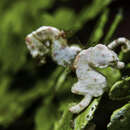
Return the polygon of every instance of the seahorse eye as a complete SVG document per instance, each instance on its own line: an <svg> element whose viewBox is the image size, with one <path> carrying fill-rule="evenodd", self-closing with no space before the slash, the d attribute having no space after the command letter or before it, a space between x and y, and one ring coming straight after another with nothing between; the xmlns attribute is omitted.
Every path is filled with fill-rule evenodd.
<svg viewBox="0 0 130 130"><path fill-rule="evenodd" d="M38 37L42 37L43 34L42 31L40 31L36 33Z"/></svg>

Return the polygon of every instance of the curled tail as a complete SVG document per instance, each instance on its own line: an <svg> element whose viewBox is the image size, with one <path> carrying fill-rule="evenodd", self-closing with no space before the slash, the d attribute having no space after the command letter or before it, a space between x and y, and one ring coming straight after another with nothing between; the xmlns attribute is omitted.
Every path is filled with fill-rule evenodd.
<svg viewBox="0 0 130 130"><path fill-rule="evenodd" d="M111 42L108 46L108 48L112 49L112 50L119 46L120 45L124 45L122 47L122 51L126 52L130 50L130 41L126 38L123 37L119 38Z"/></svg>

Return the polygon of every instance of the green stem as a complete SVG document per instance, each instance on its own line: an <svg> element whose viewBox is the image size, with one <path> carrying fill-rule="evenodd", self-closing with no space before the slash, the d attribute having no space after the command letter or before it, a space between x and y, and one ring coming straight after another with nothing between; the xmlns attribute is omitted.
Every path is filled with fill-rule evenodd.
<svg viewBox="0 0 130 130"><path fill-rule="evenodd" d="M119 24L123 18L122 12L120 9L117 15L116 15L114 20L111 26L110 27L110 28L103 41L104 41L104 43L108 44L112 36L117 28Z"/></svg>

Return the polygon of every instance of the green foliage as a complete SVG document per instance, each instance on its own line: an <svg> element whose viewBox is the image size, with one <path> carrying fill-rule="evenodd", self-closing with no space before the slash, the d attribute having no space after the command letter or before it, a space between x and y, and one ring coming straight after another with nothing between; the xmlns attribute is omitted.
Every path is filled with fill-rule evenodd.
<svg viewBox="0 0 130 130"><path fill-rule="evenodd" d="M83 128L87 128L93 124L93 119L96 117L95 112L98 108L97 106L100 102L100 98L95 98L91 103L89 107L78 115L74 115L68 110L73 101L79 102L80 96L75 95L70 92L71 87L76 80L77 80L75 75L67 69L63 69L62 67L57 67L54 62L49 59L46 64L41 67L38 63L33 61L31 57L28 53L25 43L25 39L26 35L39 27L43 25L50 25L62 29L69 31L73 31L73 36L77 31L86 30L83 25L87 25L89 21L95 20L97 25L92 28L94 28L89 39L90 42L95 42L96 44L102 39L104 39L104 29L109 19L109 12L108 5L113 1L109 0L94 0L87 5L82 5L82 6L78 13L70 5L71 0L37 0L39 1L31 0L24 0L18 1L14 0L10 1L6 0L1 0L0 9L1 20L0 23L0 92L0 130L3 125L5 130L13 124L17 124L17 120L23 116L27 111L35 109L31 115L31 121L34 122L34 129L37 130L80 130ZM117 96L115 97L125 96L117 91L125 92L125 91L129 90L129 82L125 81L130 78L119 81L123 75L120 71L112 68L108 68L103 70L98 70L107 77L108 82L108 86L111 88L110 93L110 97ZM105 41L109 42L122 17L119 13L117 15L110 28L110 29L105 37ZM120 52L120 59L126 62L126 68L123 70L130 68L129 53ZM121 122L121 127L123 123L126 124L124 127L127 129L127 124L129 119L129 113L125 110L129 110L129 103L124 107L120 108L121 110L125 108L124 116L127 119ZM119 127L116 125L115 116L112 115L111 121L110 130ZM115 112L114 111L114 115L118 115L119 110ZM36 108L34 104L38 101L39 102ZM100 18L96 21L97 16ZM85 33L83 37L87 37ZM96 107L92 108L96 103ZM86 45L87 48L90 45ZM24 117L28 119L30 117ZM25 122L22 119L21 122ZM59 7L59 2L61 4ZM129 96L129 93L126 95ZM87 118L89 114L89 118ZM117 81L119 82L115 83Z"/></svg>
<svg viewBox="0 0 130 130"><path fill-rule="evenodd" d="M58 121L56 121L54 130L62 130L60 129L65 130L73 130L73 125L72 127L73 123L73 120L72 122L73 117L72 119L73 115L69 110L69 108L73 105L71 104L68 105L68 101L67 103L65 102L63 103L62 104L60 107L59 111L63 111L63 113L61 117L59 118L62 118Z"/></svg>
<svg viewBox="0 0 130 130"><path fill-rule="evenodd" d="M107 83L108 87L111 88L113 84L121 78L121 74L119 70L111 67L106 67L108 68L93 68L95 69L103 75L105 76L108 82Z"/></svg>
<svg viewBox="0 0 130 130"><path fill-rule="evenodd" d="M105 44L108 44L110 40L116 29L119 24L123 18L121 11L121 9L118 14L116 16L111 26L110 27L110 28L107 34L106 35L104 40Z"/></svg>
<svg viewBox="0 0 130 130"><path fill-rule="evenodd" d="M36 130L45 130L43 129L47 130L51 130L53 127L54 123L56 119L56 113L57 111L55 105L51 103L52 104L44 104L37 110L35 118L36 128Z"/></svg>
<svg viewBox="0 0 130 130"><path fill-rule="evenodd" d="M97 44L102 37L103 35L104 30L103 32L103 30L106 23L107 23L109 11L110 10L106 9L101 16L96 25L94 31L93 30L91 37L90 35L90 40L89 40L91 47L93 44L93 46ZM91 43L95 42L94 43L94 44Z"/></svg>
<svg viewBox="0 0 130 130"><path fill-rule="evenodd" d="M129 130L130 128L130 123L129 125L130 119L130 103L127 104L113 112L113 114L112 114L110 123L108 125L108 130Z"/></svg>
<svg viewBox="0 0 130 130"><path fill-rule="evenodd" d="M37 84L29 91L23 94L17 91L11 92L9 92L7 87L9 86L10 80L8 77L3 78L0 86L1 88L1 94L0 92L1 100L1 104L0 111L3 113L0 113L0 123L6 126L15 120L22 114L23 114L24 110L28 108L38 97L42 96L47 95L47 93L51 92L55 84L56 80L56 79L60 74L61 73L63 68L57 68L51 75L50 80L43 80L37 81ZM4 99L4 100L1 99L5 98ZM50 81L51 79L51 83ZM46 87L47 86L49 87ZM3 89L5 90L2 90Z"/></svg>
<svg viewBox="0 0 130 130"><path fill-rule="evenodd" d="M130 62L129 54L130 56L130 51L126 52L122 52L122 50L119 55L119 58L125 62L128 63Z"/></svg>
<svg viewBox="0 0 130 130"><path fill-rule="evenodd" d="M130 99L130 77L126 78L122 80L115 83L112 87L109 92L109 97L114 100L115 100Z"/></svg>
<svg viewBox="0 0 130 130"><path fill-rule="evenodd" d="M87 7L82 9L80 15L80 19L79 20L83 23L94 18L95 17L105 8L111 3L111 0L103 0L105 1L99 0L92 0L94 1L90 4L92 5L87 6Z"/></svg>
<svg viewBox="0 0 130 130"><path fill-rule="evenodd" d="M95 110L96 110L100 101L101 97L100 97L96 99L94 99L94 101L88 106L90 107L86 108L86 110L79 115L77 117L74 122L74 126L75 130L80 130L84 129L93 118Z"/></svg>

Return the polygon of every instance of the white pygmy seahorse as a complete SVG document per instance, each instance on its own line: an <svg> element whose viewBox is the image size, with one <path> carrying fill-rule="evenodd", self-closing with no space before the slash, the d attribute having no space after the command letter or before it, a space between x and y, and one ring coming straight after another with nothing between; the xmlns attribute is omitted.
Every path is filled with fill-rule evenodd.
<svg viewBox="0 0 130 130"><path fill-rule="evenodd" d="M107 81L105 77L94 69L95 67L104 68L110 66L114 66L120 69L124 67L124 63L119 61L119 60L116 53L108 48L107 46L100 44L99 44L94 47L89 47L91 48L82 51L77 55L74 64L74 66L76 70L76 74L78 79L78 82L73 85L71 91L76 94L83 95L84 97L82 101L78 104L70 108L70 111L74 113L78 113L88 106L92 98L95 97L101 96L104 92L107 86Z"/></svg>
<svg viewBox="0 0 130 130"><path fill-rule="evenodd" d="M104 68L109 66L113 66L118 68L120 69L124 67L124 63L119 61L117 54L112 50L116 48L116 47L123 44L123 51L127 51L130 50L130 41L125 38L119 38L115 40L112 42L107 46L100 44L96 45L95 47L91 47L87 49L83 50L78 46L74 45L72 46L68 46L65 34L63 31L53 27L49 26L43 26L38 29L27 35L26 40L27 47L33 57L37 57L39 58L41 63L44 63L47 55L51 56L52 58L57 64L65 67L69 65L70 66L74 66L78 80L72 87L71 91L76 94L83 95L84 97L79 104L75 105L70 108L70 111L74 113L78 113L88 106L92 98L95 97L101 96L104 92L107 86L107 81L105 77L94 69L94 67Z"/></svg>

